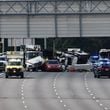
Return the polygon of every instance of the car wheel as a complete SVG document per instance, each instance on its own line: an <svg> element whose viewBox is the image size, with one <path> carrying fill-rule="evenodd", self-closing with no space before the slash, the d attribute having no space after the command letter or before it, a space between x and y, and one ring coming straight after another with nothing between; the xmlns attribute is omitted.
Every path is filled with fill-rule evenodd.
<svg viewBox="0 0 110 110"><path fill-rule="evenodd" d="M37 70L34 68L33 67L32 72L35 72Z"/></svg>
<svg viewBox="0 0 110 110"><path fill-rule="evenodd" d="M100 78L100 75L97 75L97 78Z"/></svg>
<svg viewBox="0 0 110 110"><path fill-rule="evenodd" d="M98 75L94 74L94 78L97 78L97 76Z"/></svg>

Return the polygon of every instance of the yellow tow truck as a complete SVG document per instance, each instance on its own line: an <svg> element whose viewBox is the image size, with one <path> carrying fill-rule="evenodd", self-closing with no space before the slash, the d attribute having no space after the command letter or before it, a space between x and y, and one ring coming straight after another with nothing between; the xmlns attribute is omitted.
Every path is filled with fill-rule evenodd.
<svg viewBox="0 0 110 110"><path fill-rule="evenodd" d="M8 62L5 69L5 77L8 78L10 76L21 76L19 77L24 78L24 69L22 61L22 54L20 57L20 54L14 54L16 53L7 55L8 59Z"/></svg>

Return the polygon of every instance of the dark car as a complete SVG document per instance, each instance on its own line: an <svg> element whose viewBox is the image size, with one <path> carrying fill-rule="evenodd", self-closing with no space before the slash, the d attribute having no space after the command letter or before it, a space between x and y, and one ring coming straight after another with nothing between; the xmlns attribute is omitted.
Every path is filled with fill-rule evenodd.
<svg viewBox="0 0 110 110"><path fill-rule="evenodd" d="M5 66L4 62L0 62L0 72L5 71Z"/></svg>
<svg viewBox="0 0 110 110"><path fill-rule="evenodd" d="M58 61L59 60L49 60L45 62L42 66L42 69L43 71L47 71L50 72L48 71L57 72L63 71L62 66Z"/></svg>
<svg viewBox="0 0 110 110"><path fill-rule="evenodd" d="M110 60L107 58L102 59L98 60L98 62L94 64L93 70L94 74L95 79L96 78L100 78L100 76L106 76L110 77Z"/></svg>

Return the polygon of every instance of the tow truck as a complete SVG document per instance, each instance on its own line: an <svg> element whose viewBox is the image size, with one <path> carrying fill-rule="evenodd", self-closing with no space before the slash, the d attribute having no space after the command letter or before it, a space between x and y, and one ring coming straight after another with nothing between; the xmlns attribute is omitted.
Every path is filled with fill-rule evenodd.
<svg viewBox="0 0 110 110"><path fill-rule="evenodd" d="M22 59L23 59L22 53L21 55L19 51L18 53L16 53L12 54L12 53L7 55L8 61L8 62L5 69L5 77L8 78L10 76L21 76L19 77L24 78L24 69L22 61L23 63Z"/></svg>

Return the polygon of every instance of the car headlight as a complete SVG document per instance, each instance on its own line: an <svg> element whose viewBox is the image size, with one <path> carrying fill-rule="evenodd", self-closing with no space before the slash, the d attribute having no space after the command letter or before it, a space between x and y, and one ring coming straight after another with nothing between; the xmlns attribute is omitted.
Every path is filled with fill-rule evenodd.
<svg viewBox="0 0 110 110"><path fill-rule="evenodd" d="M110 63L110 62L107 62L108 66Z"/></svg>

